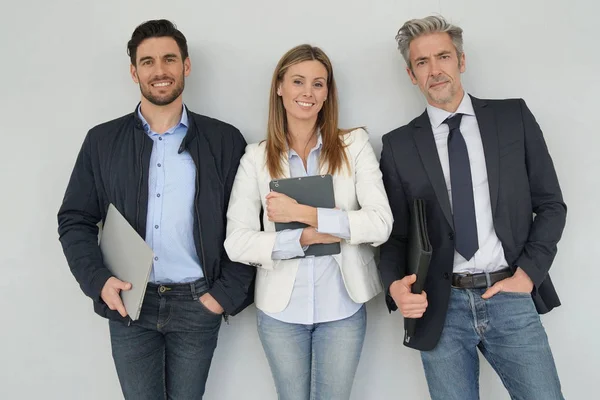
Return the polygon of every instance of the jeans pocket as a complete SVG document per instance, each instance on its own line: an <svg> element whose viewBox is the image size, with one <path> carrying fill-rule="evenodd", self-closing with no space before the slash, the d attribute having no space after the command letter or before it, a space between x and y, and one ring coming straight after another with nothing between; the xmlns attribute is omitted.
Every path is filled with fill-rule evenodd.
<svg viewBox="0 0 600 400"><path fill-rule="evenodd" d="M200 305L201 310L205 313L211 316L221 317L222 315L223 314L219 314L212 311L205 306L199 298L198 301L198 302Z"/></svg>
<svg viewBox="0 0 600 400"><path fill-rule="evenodd" d="M501 293L510 296L528 298L532 297L530 292L516 292L502 291L498 293Z"/></svg>

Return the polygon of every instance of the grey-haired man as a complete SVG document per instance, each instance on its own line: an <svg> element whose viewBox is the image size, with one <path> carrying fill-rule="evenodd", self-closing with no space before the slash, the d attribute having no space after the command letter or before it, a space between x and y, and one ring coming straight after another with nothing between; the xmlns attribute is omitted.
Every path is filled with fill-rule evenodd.
<svg viewBox="0 0 600 400"><path fill-rule="evenodd" d="M513 399L562 399L560 383L545 331L538 316L561 304L548 274L565 224L566 211L556 173L539 125L522 99L500 100L482 100L469 95L463 89L460 76L465 70L465 55L462 48L462 29L447 22L439 16L407 21L399 31L396 39L407 64L407 72L413 84L418 85L428 103L426 111L408 124L383 136L381 167L395 222L389 241L381 247L380 269L390 310L399 307L405 318L417 318L416 333L405 345L420 350L431 397L435 399L478 399L478 348L499 375ZM412 294L410 290L416 276L406 274L409 205L415 197L425 199L428 230L433 251L424 293Z"/></svg>

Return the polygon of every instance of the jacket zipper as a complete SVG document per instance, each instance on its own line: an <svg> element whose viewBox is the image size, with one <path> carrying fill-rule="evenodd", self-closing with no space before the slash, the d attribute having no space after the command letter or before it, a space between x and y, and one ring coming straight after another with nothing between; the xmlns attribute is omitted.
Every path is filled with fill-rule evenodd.
<svg viewBox="0 0 600 400"><path fill-rule="evenodd" d="M201 266L207 285L210 291L212 284L206 271L206 262L203 242L202 227L200 219L200 214L198 208L198 202L200 187L199 172L199 168L196 164L196 189L194 205L196 220L198 225L198 229L200 244ZM185 150L187 134L183 141L177 153L181 153ZM227 313L224 310L223 315L224 320L229 324L228 317Z"/></svg>
<svg viewBox="0 0 600 400"><path fill-rule="evenodd" d="M200 249L202 261L201 265L209 290L212 286L212 282L209 278L206 272L206 265L204 249L203 241L202 226L200 219L200 214L198 208L199 186L200 186L199 175L199 169L200 168L196 167L196 187L195 204L194 204L199 233L200 245ZM229 325L229 318L228 314L224 310L223 317L226 323ZM180 152L185 149L181 145Z"/></svg>
<svg viewBox="0 0 600 400"><path fill-rule="evenodd" d="M196 216L198 225L200 241L201 252L202 262L202 269L204 273L205 278L209 288L209 291L212 286L212 281L208 277L206 273L205 265L205 259L203 241L202 236L202 232L199 215L197 202L196 200L195 205ZM228 315L224 310L223 317L226 323L229 325ZM199 185L199 182L197 178L197 185ZM197 193L198 195L198 190Z"/></svg>
<svg viewBox="0 0 600 400"><path fill-rule="evenodd" d="M137 195L136 220L136 227L139 228L140 224L140 200L141 192L143 181L143 155L145 144L144 139L142 142L142 146L139 158L139 167L140 175L138 185ZM131 326L132 320L130 317L127 326Z"/></svg>
<svg viewBox="0 0 600 400"><path fill-rule="evenodd" d="M202 231L198 207L199 185L198 169L197 167L196 176L196 187L195 204L194 204L199 233L200 245L200 249L202 261L201 266L203 273L208 285L209 289L212 287L212 283L208 276L206 272L206 268L204 248L203 244Z"/></svg>
<svg viewBox="0 0 600 400"><path fill-rule="evenodd" d="M143 180L143 154L145 145L145 141L142 141L142 147L139 158L139 166L140 174L138 186L137 197L136 223L136 227L138 227L139 229L140 223L140 199Z"/></svg>

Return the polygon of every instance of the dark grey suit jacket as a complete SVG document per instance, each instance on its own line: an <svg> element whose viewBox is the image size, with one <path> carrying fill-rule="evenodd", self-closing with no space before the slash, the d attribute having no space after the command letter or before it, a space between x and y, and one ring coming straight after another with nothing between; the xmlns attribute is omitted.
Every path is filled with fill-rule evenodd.
<svg viewBox="0 0 600 400"><path fill-rule="evenodd" d="M544 313L561 304L548 273L557 250L557 244L562 234L566 218L566 206L563 200L556 173L539 125L522 99L494 100L482 100L471 97L481 134L485 156L495 231L502 244L507 262L512 268L521 267L534 282L533 298L538 312ZM454 254L454 242L453 221L447 189L428 115L424 113L408 124L383 136L383 147L381 159L381 171L395 220L390 240L381 246L379 268L385 289L406 275L407 237L409 225L409 205L415 197L426 200L427 223L433 252L425 289L428 295L428 307L423 317L418 320L415 336L405 345L421 350L430 350L436 346L443 328L450 293ZM387 301L390 311L397 308L388 294Z"/></svg>

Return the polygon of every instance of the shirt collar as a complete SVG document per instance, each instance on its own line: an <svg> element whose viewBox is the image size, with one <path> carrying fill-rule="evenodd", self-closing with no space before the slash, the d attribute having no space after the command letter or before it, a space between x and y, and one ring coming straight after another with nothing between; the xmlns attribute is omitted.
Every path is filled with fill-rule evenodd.
<svg viewBox="0 0 600 400"><path fill-rule="evenodd" d="M188 129L189 125L189 121L185 104L183 107L182 114L179 123L167 131L167 133L174 131L177 127L182 126ZM142 122L144 130L149 134L153 133L150 128L149 124L142 114L141 111L141 103L138 107L137 112L139 117Z"/></svg>
<svg viewBox="0 0 600 400"><path fill-rule="evenodd" d="M471 99L471 97L465 92L462 100L457 109L455 113L451 113L442 109L433 106L429 104L427 106L427 113L433 130L439 128L442 123L449 117L455 114L459 113L472 116L475 116L475 114Z"/></svg>
<svg viewBox="0 0 600 400"><path fill-rule="evenodd" d="M317 134L317 142L315 146L310 150L320 149L322 146L322 137L320 131L318 131ZM299 156L294 150L290 148L288 151L288 159L291 159L295 154L295 156Z"/></svg>

